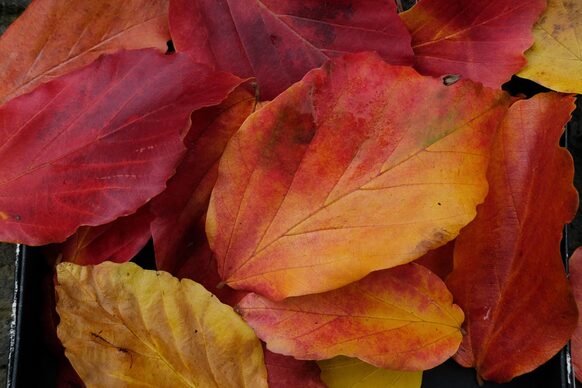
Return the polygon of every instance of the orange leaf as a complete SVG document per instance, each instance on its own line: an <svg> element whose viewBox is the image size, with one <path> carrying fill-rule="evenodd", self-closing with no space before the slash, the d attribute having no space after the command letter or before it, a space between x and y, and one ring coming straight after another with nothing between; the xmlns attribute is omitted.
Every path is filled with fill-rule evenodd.
<svg viewBox="0 0 582 388"><path fill-rule="evenodd" d="M331 290L360 279L372 271L404 264L455 238L461 228L474 218L476 205L484 199L487 189L485 173L492 136L506 109L507 99L504 94L465 80L446 87L439 79L420 76L411 68L388 65L375 54L363 53L332 60L322 68L309 72L306 77L247 119L225 150L208 212L207 230L211 247L217 256L219 272L224 281L233 288L248 289L275 299Z"/></svg>
<svg viewBox="0 0 582 388"><path fill-rule="evenodd" d="M438 365L455 353L461 341L460 327L463 320L463 313L460 308L452 303L452 296L438 277L423 267L413 263L388 270L376 272L357 282L342 288L324 293L289 298L279 302L271 301L256 294L248 294L236 308L261 339L265 341L269 350L301 359L321 360L343 355L355 357L381 368L409 370L424 370Z"/></svg>
<svg viewBox="0 0 582 388"><path fill-rule="evenodd" d="M40 83L47 81L90 63L104 53L111 53L120 49L132 49L153 47L166 51L166 42L170 39L167 24L168 0L131 0L127 1L109 0L34 0L26 10L8 29L0 39L0 103L30 91Z"/></svg>
<svg viewBox="0 0 582 388"><path fill-rule="evenodd" d="M474 366L484 379L503 382L534 369L546 361L565 345L575 327L577 317L575 303L567 283L560 252L562 226L572 219L577 209L578 197L572 184L573 166L571 157L565 149L558 147L559 138L574 106L574 97L548 93L537 95L531 99L516 102L510 109L493 147L491 164L488 171L490 191L474 222L465 228L455 243L454 270L446 281L455 298L467 315L465 326L467 334L455 359L463 366Z"/></svg>

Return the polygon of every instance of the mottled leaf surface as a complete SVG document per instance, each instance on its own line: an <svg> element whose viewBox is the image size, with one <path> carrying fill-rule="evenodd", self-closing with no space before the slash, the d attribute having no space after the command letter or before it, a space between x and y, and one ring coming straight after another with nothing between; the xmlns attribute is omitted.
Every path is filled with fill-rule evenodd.
<svg viewBox="0 0 582 388"><path fill-rule="evenodd" d="M554 90L563 92L582 93L582 2L575 0L548 0L547 9L535 26L533 31L535 39L533 47L526 52L527 66L517 74L521 77L527 78Z"/></svg>
<svg viewBox="0 0 582 388"><path fill-rule="evenodd" d="M118 386L201 387L231 388L246 387L267 387L267 376L260 342L252 331L230 307L222 304L201 286L189 280L180 281L166 272L146 271L132 263L117 264L106 262L96 266L80 266L70 263L63 263L57 266L57 311L61 320L57 332L64 346L68 358L87 386L111 387Z"/></svg>
<svg viewBox="0 0 582 388"><path fill-rule="evenodd" d="M339 356L332 359L319 361L318 363L321 369L321 376L328 388L378 388L382 387L399 388L420 388L422 381L422 371L397 371L379 368L354 358Z"/></svg>
<svg viewBox="0 0 582 388"><path fill-rule="evenodd" d="M16 96L30 91L39 84L47 81L90 63L102 54L115 52L121 49L134 49L154 47L162 51L166 51L166 42L170 39L168 29L168 0L34 0L25 11L7 30L0 39L0 104Z"/></svg>
<svg viewBox="0 0 582 388"><path fill-rule="evenodd" d="M362 278L371 271L393 267L413 260L455 238L461 228L474 218L476 205L484 200L487 189L485 174L490 145L497 126L506 110L507 99L504 94L465 80L446 87L439 79L421 76L411 68L389 65L373 54L362 53L337 59L314 71L247 119L227 147L219 166L219 176L211 199L207 222L210 245L217 256L219 272L225 282L233 288L251 290L273 299L332 290Z"/></svg>
<svg viewBox="0 0 582 388"><path fill-rule="evenodd" d="M189 126L192 111L221 103L242 80L231 75L214 71L203 65L196 64L186 54L164 55L154 49L134 50L101 57L87 67L40 86L32 93L15 98L0 108L0 240L37 245L63 241L82 225L97 226L133 212L164 189L167 179L172 175L185 150L183 138Z"/></svg>
<svg viewBox="0 0 582 388"><path fill-rule="evenodd" d="M376 51L387 61L394 64L412 64L412 55L409 33L397 15L395 3L390 0L342 0L334 2L314 0L303 1L293 0L171 0L170 5L170 28L177 51L188 51L197 61L213 64L219 69L231 72L241 77L256 77L262 99L271 99L300 79L310 70L323 64L327 59L347 52Z"/></svg>
<svg viewBox="0 0 582 388"><path fill-rule="evenodd" d="M423 74L439 76L449 74L456 74L482 83L488 86L498 88L525 65L526 61L523 54L533 43L532 26L546 7L546 0L516 0L512 1L498 0L421 0L410 10L400 14L412 36L412 45L414 52L414 67Z"/></svg>
<svg viewBox="0 0 582 388"><path fill-rule="evenodd" d="M424 370L440 364L456 352L462 337L460 329L463 319L463 313L460 308L452 303L452 296L438 277L423 267L412 263L387 270L376 272L353 284L325 293L288 298L282 301L275 302L255 294L249 294L238 304L237 309L271 351L301 359L327 359L340 355L356 357L378 367L402 370Z"/></svg>
<svg viewBox="0 0 582 388"><path fill-rule="evenodd" d="M513 104L497 136L488 173L490 191L475 220L465 228L456 240L454 255L454 269L446 283L467 317L464 327L467 334L455 359L463 366L474 366L484 379L504 382L536 368L548 360L564 346L573 332L577 319L576 305L567 282L561 258L560 247L563 225L574 217L578 204L578 197L573 185L573 162L568 152L559 146L559 139L574 107L574 98L549 92Z"/></svg>

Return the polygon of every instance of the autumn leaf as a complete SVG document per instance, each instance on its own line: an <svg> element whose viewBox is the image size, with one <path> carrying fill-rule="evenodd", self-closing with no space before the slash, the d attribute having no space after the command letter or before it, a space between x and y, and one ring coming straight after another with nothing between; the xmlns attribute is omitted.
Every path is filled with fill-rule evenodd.
<svg viewBox="0 0 582 388"><path fill-rule="evenodd" d="M151 226L158 269L175 273L181 265L182 261L190 257L193 250L198 249L199 245L207 245L203 224L211 192L216 180L219 160L229 139L254 109L255 101L254 95L239 87L220 105L199 110L192 115L192 125L185 140L187 151L175 174L168 182L166 190L152 200L151 208L155 216Z"/></svg>
<svg viewBox="0 0 582 388"><path fill-rule="evenodd" d="M36 245L63 241L82 225L97 226L134 212L142 205L163 190L185 150L182 139L190 125L189 118L192 111L220 103L242 81L232 75L213 71L203 65L193 63L187 55L163 55L152 48L102 57L87 67L40 86L34 92L19 97L0 107L0 240Z"/></svg>
<svg viewBox="0 0 582 388"><path fill-rule="evenodd" d="M526 53L527 65L517 74L521 77L528 78L549 88L563 92L582 93L582 3L578 0L548 0L548 8L534 27L535 44Z"/></svg>
<svg viewBox="0 0 582 388"><path fill-rule="evenodd" d="M292 357L282 355L274 353L264 348L264 352L265 362L267 370L269 387L278 388L327 388L320 378L320 369L314 361L304 360L297 360Z"/></svg>
<svg viewBox="0 0 582 388"><path fill-rule="evenodd" d="M133 49L153 47L166 52L166 42L170 39L167 24L168 0L131 0L127 1L107 0L34 0L25 11L7 30L0 39L0 103L32 90L38 85L90 63L103 54L112 53L120 49Z"/></svg>
<svg viewBox="0 0 582 388"><path fill-rule="evenodd" d="M452 296L438 277L423 267L414 263L373 273L359 281L339 289L324 293L289 298L278 302L267 299L256 294L250 294L244 297L236 308L271 351L301 359L323 360L340 355L356 357L368 363L383 368L403 370L424 370L440 364L456 352L461 340L460 326L463 320L463 313L460 308L452 303Z"/></svg>
<svg viewBox="0 0 582 388"><path fill-rule="evenodd" d="M339 356L332 359L320 361L318 363L322 371L321 375L323 381L327 384L328 388L378 388L382 387L399 388L420 388L422 380L422 371L395 371L386 369L378 368L357 359Z"/></svg>
<svg viewBox="0 0 582 388"><path fill-rule="evenodd" d="M439 76L449 74L455 74L480 82L490 87L498 88L526 64L523 54L533 43L532 26L545 8L546 0L516 0L512 1L498 0L421 0L410 10L400 14L412 37L412 45L414 52L414 66L422 74Z"/></svg>
<svg viewBox="0 0 582 388"><path fill-rule="evenodd" d="M475 217L475 206L484 199L487 189L485 175L490 143L497 126L506 110L507 96L466 80L447 87L438 79L420 76L411 68L388 65L374 54L361 53L334 60L314 71L250 117L230 141L220 163L218 179L211 198L207 224L210 246L217 256L219 273L226 284L234 288L254 291L273 299L332 290L362 278L369 272L404 264L455 238L459 230Z"/></svg>
<svg viewBox="0 0 582 388"><path fill-rule="evenodd" d="M467 334L455 359L465 367L474 366L483 379L504 382L534 369L545 362L565 345L575 327L577 316L576 306L566 279L560 253L562 226L574 217L578 203L578 197L572 183L573 175L572 158L566 150L558 146L560 137L574 107L574 98L553 93L545 93L512 105L493 146L491 165L488 171L490 191L475 220L464 229L455 242L454 269L446 281L456 300L468 317L464 325Z"/></svg>
<svg viewBox="0 0 582 388"><path fill-rule="evenodd" d="M412 51L410 45L410 36L397 14L394 0L343 0L334 2L281 0L252 0L248 1L218 0L170 0L170 28L173 41L177 50L190 52L198 62L213 64L219 69L231 72L241 77L256 77L262 99L272 99L302 77L310 70L323 64L328 58L351 52L376 51L389 63L407 65L412 63Z"/></svg>
<svg viewBox="0 0 582 388"><path fill-rule="evenodd" d="M119 218L107 224L94 227L83 226L60 246L60 251L62 255L62 261L72 262L81 265L92 265L107 261L121 263L131 260L146 244L151 237L150 224L153 217L149 210L149 206L145 205L132 215Z"/></svg>
<svg viewBox="0 0 582 388"><path fill-rule="evenodd" d="M62 263L57 266L57 311L61 320L58 329L58 334L66 350L66 355L87 386L109 387L113 386L214 387L267 387L267 377L260 343L252 331L230 307L222 304L201 286L189 280L179 281L166 272L146 271L132 263L117 264L106 262L96 266L80 266L70 263Z"/></svg>

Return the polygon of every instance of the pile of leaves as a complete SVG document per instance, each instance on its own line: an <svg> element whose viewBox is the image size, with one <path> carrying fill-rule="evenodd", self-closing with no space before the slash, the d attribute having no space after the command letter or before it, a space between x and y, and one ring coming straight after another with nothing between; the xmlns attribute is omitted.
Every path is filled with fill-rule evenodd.
<svg viewBox="0 0 582 388"><path fill-rule="evenodd" d="M423 0L406 12L394 0L130 0L35 0L0 40L0 241L46 246L55 259L54 286L59 338L74 372L63 359L61 385L73 385L77 373L85 386L308 387L420 387L422 372L453 358L463 366L476 368L479 379L504 382L539 367L566 345L579 322L576 302L564 270L559 249L563 225L573 219L578 206L571 156L558 142L575 106L573 93L582 92L582 3L575 0ZM501 90L514 73L551 89L528 98ZM157 270L146 270L129 261L152 239Z"/></svg>

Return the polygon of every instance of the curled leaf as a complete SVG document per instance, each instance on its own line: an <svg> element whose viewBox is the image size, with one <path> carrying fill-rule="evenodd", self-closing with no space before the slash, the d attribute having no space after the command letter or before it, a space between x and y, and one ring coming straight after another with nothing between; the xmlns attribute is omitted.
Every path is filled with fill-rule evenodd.
<svg viewBox="0 0 582 388"><path fill-rule="evenodd" d="M62 263L57 266L57 311L60 317L58 332L68 358L87 386L110 387L114 386L205 387L267 387L267 378L260 342L251 330L230 307L221 303L201 286L189 280L179 281L168 273L144 270L132 263L117 264L106 262L96 266L80 266L70 263Z"/></svg>

